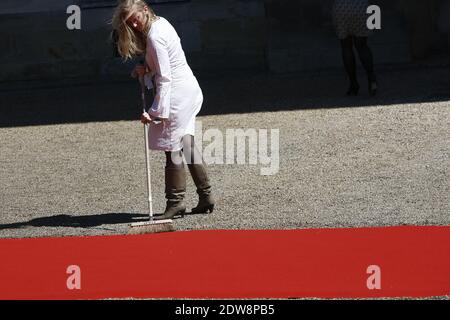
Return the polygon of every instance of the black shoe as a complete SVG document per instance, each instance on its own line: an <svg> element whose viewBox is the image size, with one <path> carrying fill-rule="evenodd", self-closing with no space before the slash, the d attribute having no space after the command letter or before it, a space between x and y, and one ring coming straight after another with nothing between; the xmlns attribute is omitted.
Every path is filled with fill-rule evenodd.
<svg viewBox="0 0 450 320"><path fill-rule="evenodd" d="M375 73L371 73L369 74L368 75L368 89L370 96L375 96L377 92L378 88L378 85Z"/></svg>
<svg viewBox="0 0 450 320"><path fill-rule="evenodd" d="M371 81L373 82L369 82L369 92L370 96L375 96L377 94L378 86L377 82L375 81Z"/></svg>
<svg viewBox="0 0 450 320"><path fill-rule="evenodd" d="M214 203L210 203L204 204L203 205L199 203L195 208L192 208L191 212L194 214L203 214L212 213L214 209L215 204Z"/></svg>
<svg viewBox="0 0 450 320"><path fill-rule="evenodd" d="M154 220L159 220L172 219L176 216L179 216L184 217L186 211L186 207L184 203L184 202L174 204L168 203L165 211L163 214L154 216Z"/></svg>

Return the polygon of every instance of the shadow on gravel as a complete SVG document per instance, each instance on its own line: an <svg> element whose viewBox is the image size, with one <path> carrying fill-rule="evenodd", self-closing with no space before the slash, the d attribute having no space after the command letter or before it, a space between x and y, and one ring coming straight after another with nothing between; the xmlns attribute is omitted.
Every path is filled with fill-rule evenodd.
<svg viewBox="0 0 450 320"><path fill-rule="evenodd" d="M29 221L7 224L0 224L0 230L11 229L17 229L27 227L61 227L84 228L96 227L104 225L124 224L131 223L148 221L148 214L124 213L107 213L105 214L74 216L64 214L52 216L36 218ZM185 216L194 215L201 215L202 213L185 212ZM163 213L155 213L154 216L161 216ZM177 216L172 219L180 219L180 216Z"/></svg>
<svg viewBox="0 0 450 320"><path fill-rule="evenodd" d="M198 78L204 94L204 103L199 115L212 115L283 111L306 109L374 106L426 102L450 101L450 66L429 68L398 68L380 71L378 78L380 86L379 94L375 97L369 97L365 78L360 74L361 90L359 97L346 97L347 81L342 70L335 71L278 75L270 74L239 74L220 77ZM0 85L0 127L10 127L36 125L134 120L138 121L141 111L139 88L134 80L118 80L106 82L75 80L70 81L29 83L24 82Z"/></svg>
<svg viewBox="0 0 450 320"><path fill-rule="evenodd" d="M104 225L122 224L136 222L140 222L148 220L148 214L122 213L107 213L105 214L77 216L73 216L64 214L60 215L38 218L25 222L6 224L0 224L0 230L9 229L16 229L26 227L61 227L84 228L95 227Z"/></svg>

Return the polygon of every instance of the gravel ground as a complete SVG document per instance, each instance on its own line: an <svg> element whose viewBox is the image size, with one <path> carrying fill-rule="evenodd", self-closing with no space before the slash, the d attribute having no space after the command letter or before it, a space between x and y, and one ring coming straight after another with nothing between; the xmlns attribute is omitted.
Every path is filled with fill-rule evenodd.
<svg viewBox="0 0 450 320"><path fill-rule="evenodd" d="M217 229L274 229L416 225L450 225L450 68L430 68L397 70L383 69L379 77L382 89L377 98L369 98L364 90L358 98L341 97L345 87L342 74L337 72L272 76L262 75L199 79L205 94L205 104L200 119L204 129L217 128L226 136L226 129L279 129L279 173L269 176L260 175L261 164L212 164L208 166L217 202L216 210L211 215L189 215L174 221L178 230ZM142 125L134 119L138 117L136 83L115 81L96 85L76 82L72 85L44 84L10 84L0 90L2 117L0 124L0 237L76 236L125 233L130 222L145 219L146 205L145 170ZM164 208L163 153L151 152L154 209L160 213ZM188 175L187 208L195 205L196 197L194 185Z"/></svg>

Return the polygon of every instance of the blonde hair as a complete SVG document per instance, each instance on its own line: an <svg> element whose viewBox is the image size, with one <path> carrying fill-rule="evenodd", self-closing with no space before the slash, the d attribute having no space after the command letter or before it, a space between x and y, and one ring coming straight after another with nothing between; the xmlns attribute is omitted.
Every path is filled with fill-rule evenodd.
<svg viewBox="0 0 450 320"><path fill-rule="evenodd" d="M111 37L116 44L118 53L126 60L145 53L146 45L146 36L151 27L152 22L156 20L156 16L152 9L142 0L119 0L118 6L115 10L112 21L113 32L112 32ZM148 8L147 16L148 18L147 23L144 27L144 33L142 34L136 33L126 22L132 15L145 9L143 8Z"/></svg>

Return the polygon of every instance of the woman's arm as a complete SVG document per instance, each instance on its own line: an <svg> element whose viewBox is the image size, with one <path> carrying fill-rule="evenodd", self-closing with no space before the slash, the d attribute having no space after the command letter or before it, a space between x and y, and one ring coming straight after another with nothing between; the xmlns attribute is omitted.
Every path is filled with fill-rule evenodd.
<svg viewBox="0 0 450 320"><path fill-rule="evenodd" d="M151 59L154 63L155 69L155 76L156 94L152 106L148 113L154 117L165 119L169 118L170 111L171 91L171 86L172 78L170 62L164 39L157 36L155 37L148 38L147 53L147 59Z"/></svg>

